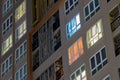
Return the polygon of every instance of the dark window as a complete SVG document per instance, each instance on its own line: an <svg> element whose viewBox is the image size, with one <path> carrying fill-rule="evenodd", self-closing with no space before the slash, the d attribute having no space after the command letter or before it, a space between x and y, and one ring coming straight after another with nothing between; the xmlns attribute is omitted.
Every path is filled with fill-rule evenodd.
<svg viewBox="0 0 120 80"><path fill-rule="evenodd" d="M95 68L95 58L93 58L95 57L91 58L91 67L92 69Z"/></svg>
<svg viewBox="0 0 120 80"><path fill-rule="evenodd" d="M95 6L96 8L99 4L99 0L94 0L95 2Z"/></svg>
<svg viewBox="0 0 120 80"><path fill-rule="evenodd" d="M33 36L32 49L33 52L39 45L38 32L38 30Z"/></svg>
<svg viewBox="0 0 120 80"><path fill-rule="evenodd" d="M77 79L75 78L75 74L74 74L71 76L72 80L73 80Z"/></svg>
<svg viewBox="0 0 120 80"><path fill-rule="evenodd" d="M100 63L101 63L100 53L98 52L96 55L97 65Z"/></svg>
<svg viewBox="0 0 120 80"><path fill-rule="evenodd" d="M9 0L7 2L7 8L9 8Z"/></svg>
<svg viewBox="0 0 120 80"><path fill-rule="evenodd" d="M55 15L52 16L56 19L54 19L55 22L53 24L53 31L55 31L60 25L59 14L58 10L55 14Z"/></svg>
<svg viewBox="0 0 120 80"><path fill-rule="evenodd" d="M106 55L105 48L102 48L99 52L94 55L96 56L93 56L90 60L91 66L91 70L93 76L97 71L98 71L104 66L108 63L108 61Z"/></svg>
<svg viewBox="0 0 120 80"><path fill-rule="evenodd" d="M39 66L39 51L37 51L33 56L33 71L37 69Z"/></svg>
<svg viewBox="0 0 120 80"><path fill-rule="evenodd" d="M85 16L88 16L89 14L89 9L87 5L85 8Z"/></svg>
<svg viewBox="0 0 120 80"><path fill-rule="evenodd" d="M12 23L12 16L10 16L10 23Z"/></svg>
<svg viewBox="0 0 120 80"><path fill-rule="evenodd" d="M7 29L6 28L6 23L4 23L3 26L3 30Z"/></svg>
<svg viewBox="0 0 120 80"><path fill-rule="evenodd" d="M68 1L66 1L65 4L65 9L67 10L69 7Z"/></svg>
<svg viewBox="0 0 120 80"><path fill-rule="evenodd" d="M90 8L90 12L92 12L94 10L94 6L93 1L89 4Z"/></svg>
<svg viewBox="0 0 120 80"><path fill-rule="evenodd" d="M54 0L54 4L55 3L59 0Z"/></svg>
<svg viewBox="0 0 120 80"><path fill-rule="evenodd" d="M73 3L73 0L70 0L70 7Z"/></svg>
<svg viewBox="0 0 120 80"><path fill-rule="evenodd" d="M9 19L7 19L7 28L9 25Z"/></svg>
<svg viewBox="0 0 120 80"><path fill-rule="evenodd" d="M108 3L110 0L107 0Z"/></svg>
<svg viewBox="0 0 120 80"><path fill-rule="evenodd" d="M114 39L115 51L115 56L116 56L120 55L120 34L118 34Z"/></svg>
<svg viewBox="0 0 120 80"><path fill-rule="evenodd" d="M101 51L102 56L102 60L106 59L106 52L104 47Z"/></svg>

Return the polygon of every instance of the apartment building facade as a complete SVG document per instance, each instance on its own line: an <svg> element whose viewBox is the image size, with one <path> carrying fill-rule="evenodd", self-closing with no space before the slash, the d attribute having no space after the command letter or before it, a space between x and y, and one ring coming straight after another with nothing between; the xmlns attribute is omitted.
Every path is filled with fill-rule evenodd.
<svg viewBox="0 0 120 80"><path fill-rule="evenodd" d="M120 80L120 37L119 39L120 33L120 0L1 0L0 3L1 4L0 9L0 37L0 64L0 80Z"/></svg>

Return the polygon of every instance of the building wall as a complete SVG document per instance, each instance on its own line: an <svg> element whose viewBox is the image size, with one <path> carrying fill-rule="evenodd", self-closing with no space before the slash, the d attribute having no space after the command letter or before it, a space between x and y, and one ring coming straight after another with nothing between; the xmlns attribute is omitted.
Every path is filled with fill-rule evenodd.
<svg viewBox="0 0 120 80"><path fill-rule="evenodd" d="M114 38L119 32L120 22L120 18L117 24L119 23L119 27L114 31L111 30L111 21L110 14L113 9L120 4L120 0L99 0L100 5L100 9L94 13L94 14L90 19L86 20L85 18L85 14L84 9L88 3L93 0L78 0L78 1L71 10L69 10L68 14L65 10L65 5L66 1L71 1L69 0L43 0L45 1L37 0L12 0L12 6L9 11L3 14L3 6L6 0L0 0L0 30L0 80L16 80L16 73L25 65L23 64L27 64L27 71L26 80L40 80L40 76L47 71L45 70L50 71L51 66L54 64L54 80L60 76L62 78L59 80L73 80L75 79L70 79L73 74L74 73L83 66L84 63L85 67L85 77L87 77L87 80L106 80L105 77L108 76L110 77L110 80L120 80L120 65L119 63L120 59L120 55L119 53L116 57L115 43ZM41 44L40 37L44 38L43 37L45 36L42 36L42 32L40 33L41 28L44 28L44 24L48 24L46 28L48 28L48 26L50 31L46 31L46 32L50 32L53 34L50 38L53 46L52 46L50 51L52 51L50 56L47 57L44 61L40 62L40 60L37 60L39 64L35 70L33 70L34 59L33 58L36 53L36 51L44 47L40 47L42 43ZM93 75L92 75L91 71L90 58L91 58L100 51L103 47L105 47L107 59L107 64L105 65ZM92 46L88 47L87 36L87 31L100 20L102 20L103 27L103 36L96 42ZM83 49L83 53L78 53L80 54L74 61L70 63L68 50L69 50L71 46L74 46L75 42L79 40L78 39L82 39ZM67 29L66 25L73 21L71 21L79 12L80 18L80 23L81 27L69 37L67 35ZM16 63L16 51L21 45L24 41L27 41L27 51L25 55ZM21 25L24 20L26 20L26 24L27 30L25 34L18 40L16 40L16 28L17 28ZM2 45L5 40L10 36L11 33L13 36L12 41L13 39L13 44L11 48L3 55L2 50ZM23 1L26 1L26 8L26 12L17 22L16 20L16 14L16 10ZM8 29L4 35L3 34L3 22L12 14L13 16L12 21L13 19L12 27ZM6 65L6 62L10 55L12 55L12 66L7 72L6 71L4 76L2 76L2 67L4 62ZM33 45L35 46L35 44L33 44L34 39L33 40L33 35L38 31L39 33L38 37L39 47L36 48L38 49L32 50ZM52 29L54 25L52 23L53 20L53 23L58 20L55 18L55 14L58 10L59 14L59 19L60 25L55 31ZM57 73L56 69L57 61L62 57L62 68L60 64L60 71L59 76L55 76L58 74ZM55 45L55 39L57 43L57 41L60 40L61 44L58 49L54 49ZM60 39L56 40L55 36L60 29ZM41 53L39 53L39 59L41 59ZM119 7L119 17L120 15L120 5ZM47 38L48 38L50 34L48 34ZM48 29L45 29L43 32L46 30ZM118 43L120 43L119 41L118 39ZM49 74L48 72L48 76L50 76Z"/></svg>

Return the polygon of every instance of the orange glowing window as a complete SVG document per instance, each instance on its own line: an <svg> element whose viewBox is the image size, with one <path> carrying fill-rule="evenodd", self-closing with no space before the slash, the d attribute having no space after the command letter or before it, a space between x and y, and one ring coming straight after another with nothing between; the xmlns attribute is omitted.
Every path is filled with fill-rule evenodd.
<svg viewBox="0 0 120 80"><path fill-rule="evenodd" d="M80 38L71 46L70 47L68 50L69 62L69 64L71 64L75 61L82 55L84 51L83 50L82 38Z"/></svg>

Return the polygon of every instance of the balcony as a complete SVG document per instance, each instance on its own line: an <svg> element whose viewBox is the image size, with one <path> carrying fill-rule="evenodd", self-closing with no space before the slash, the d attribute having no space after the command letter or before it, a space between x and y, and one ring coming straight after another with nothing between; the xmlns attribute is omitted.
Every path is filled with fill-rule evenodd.
<svg viewBox="0 0 120 80"><path fill-rule="evenodd" d="M113 33L120 25L120 5L116 6L109 14L111 23L111 29Z"/></svg>
<svg viewBox="0 0 120 80"><path fill-rule="evenodd" d="M114 20L113 21L111 24L111 29L113 33L119 26L120 28L120 16L119 16Z"/></svg>
<svg viewBox="0 0 120 80"><path fill-rule="evenodd" d="M120 32L114 39L115 51L115 56L116 56L120 55Z"/></svg>

